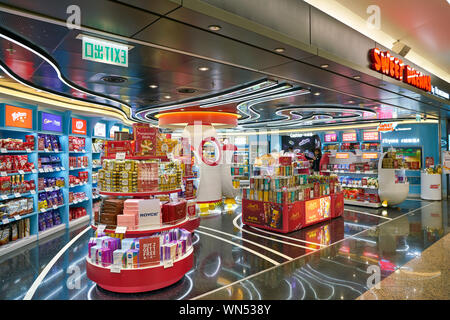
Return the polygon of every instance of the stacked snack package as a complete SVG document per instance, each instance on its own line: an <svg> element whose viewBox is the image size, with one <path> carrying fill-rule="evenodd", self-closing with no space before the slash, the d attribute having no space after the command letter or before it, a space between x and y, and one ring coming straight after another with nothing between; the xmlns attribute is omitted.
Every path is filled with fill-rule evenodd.
<svg viewBox="0 0 450 320"><path fill-rule="evenodd" d="M69 192L69 203L71 203L75 201L81 201L87 199L86 193L84 192Z"/></svg>
<svg viewBox="0 0 450 320"><path fill-rule="evenodd" d="M88 182L88 179L89 175L88 171L79 171L77 176L73 175L69 175L69 184L72 185L76 185L82 183Z"/></svg>
<svg viewBox="0 0 450 320"><path fill-rule="evenodd" d="M41 169L53 169L59 167L61 167L61 159L60 157L55 155L50 155L52 156L46 156L38 158L38 168Z"/></svg>
<svg viewBox="0 0 450 320"><path fill-rule="evenodd" d="M36 188L34 180L26 180L24 179L24 175L16 175L18 176L4 177L0 177L0 194L26 193L27 192L34 190Z"/></svg>
<svg viewBox="0 0 450 320"><path fill-rule="evenodd" d="M14 151L30 149L30 150L34 150L35 141L35 137L32 135L25 135L25 140L19 139L5 138L7 139L0 139L0 149L4 149Z"/></svg>
<svg viewBox="0 0 450 320"><path fill-rule="evenodd" d="M87 215L87 211L86 208L80 207L71 207L69 210L69 221L74 220Z"/></svg>
<svg viewBox="0 0 450 320"><path fill-rule="evenodd" d="M163 264L167 262L173 262L184 257L192 249L192 240L191 233L183 229L173 229L171 230L158 233L146 237L121 239L108 236L104 233L97 234L97 236L89 239L88 246L88 257L92 263L105 267L112 266L127 269L140 268L155 265Z"/></svg>
<svg viewBox="0 0 450 320"><path fill-rule="evenodd" d="M0 246L8 244L10 242L18 240L30 236L30 218L25 218L27 219L22 219L18 221L11 222L5 225L0 225Z"/></svg>
<svg viewBox="0 0 450 320"><path fill-rule="evenodd" d="M38 223L38 227L39 231L44 231L53 227L61 224L62 223L61 216L59 210L52 210L48 211L44 212L46 213L41 213L39 214Z"/></svg>
<svg viewBox="0 0 450 320"><path fill-rule="evenodd" d="M50 151L61 151L61 145L59 139L59 137L55 135L43 134L38 134L38 150L41 151L45 151L43 150Z"/></svg>
<svg viewBox="0 0 450 320"><path fill-rule="evenodd" d="M60 206L64 204L64 202L63 195L61 190L56 190L58 191L45 192L39 193L38 198L38 210L45 210L54 207Z"/></svg>
<svg viewBox="0 0 450 320"><path fill-rule="evenodd" d="M20 170L23 170L25 172L29 172L33 169L35 168L34 163L30 162L28 162L28 155L7 155L5 156L0 156L0 172L15 173L16 173Z"/></svg>
<svg viewBox="0 0 450 320"><path fill-rule="evenodd" d="M65 181L64 177L51 177L45 178L47 177L40 177L42 178L38 178L38 190L40 191L45 189L46 188L63 188L65 185Z"/></svg>
<svg viewBox="0 0 450 320"><path fill-rule="evenodd" d="M10 218L16 215L24 215L32 213L34 208L33 203L33 198L21 198L5 201L0 202L0 219L5 218Z"/></svg>
<svg viewBox="0 0 450 320"><path fill-rule="evenodd" d="M69 136L69 151L81 152L85 151L85 138L81 137Z"/></svg>

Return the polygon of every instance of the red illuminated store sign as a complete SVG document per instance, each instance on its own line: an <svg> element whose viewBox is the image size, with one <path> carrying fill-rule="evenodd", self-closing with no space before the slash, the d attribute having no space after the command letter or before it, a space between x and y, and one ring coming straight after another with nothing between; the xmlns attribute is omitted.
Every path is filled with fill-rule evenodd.
<svg viewBox="0 0 450 320"><path fill-rule="evenodd" d="M423 74L408 65L405 65L402 60L391 55L389 51L382 52L379 48L374 48L369 51L369 55L372 63L370 68L372 69L413 86L429 92L431 91L431 77Z"/></svg>
<svg viewBox="0 0 450 320"><path fill-rule="evenodd" d="M343 141L346 142L355 142L357 139L356 133L343 133L342 138Z"/></svg>
<svg viewBox="0 0 450 320"><path fill-rule="evenodd" d="M363 132L363 140L366 141L374 141L379 140L379 135L378 131L365 131L367 132Z"/></svg>
<svg viewBox="0 0 450 320"><path fill-rule="evenodd" d="M79 119L75 118L72 118L72 133L86 135L86 120Z"/></svg>

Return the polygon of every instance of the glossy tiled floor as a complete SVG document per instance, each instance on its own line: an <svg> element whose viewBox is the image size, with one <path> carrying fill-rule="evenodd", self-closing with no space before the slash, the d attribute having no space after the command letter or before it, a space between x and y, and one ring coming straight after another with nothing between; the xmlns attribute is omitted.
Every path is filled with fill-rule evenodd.
<svg viewBox="0 0 450 320"><path fill-rule="evenodd" d="M86 278L84 257L87 252L87 241L92 234L91 230L82 235L60 258L36 290L33 299L274 299L356 299L367 291L377 276L382 280L413 259L421 255L424 250L445 235L449 229L449 212L447 202L431 202L409 199L396 208L379 210L347 206L343 217L285 235L275 234L241 225L240 207L233 212L202 219L201 225L194 235L194 267L178 282L169 287L152 292L137 294L119 294L105 291ZM59 250L74 236L84 230L85 226L77 230L60 234L37 245L22 249L20 253L0 259L1 299L22 299L38 274ZM366 299L381 298L381 294L375 290Z"/></svg>

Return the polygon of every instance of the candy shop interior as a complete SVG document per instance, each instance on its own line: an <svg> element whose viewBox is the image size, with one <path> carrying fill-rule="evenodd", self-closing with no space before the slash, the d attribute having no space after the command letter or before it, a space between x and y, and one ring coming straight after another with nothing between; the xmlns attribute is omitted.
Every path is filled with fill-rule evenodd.
<svg viewBox="0 0 450 320"><path fill-rule="evenodd" d="M450 166L449 83L396 54L352 31L338 20L322 14L307 1L279 0L285 4L272 9L276 16L293 17L287 8L311 21L307 46L271 29L289 24L290 18L270 26L259 25L267 18L260 11L235 18L242 11L214 7L222 1L73 1L87 10L81 28L67 28L60 13L73 3L63 0L47 6L44 1L0 1L0 205L0 300L256 300L325 299L346 300L383 298L387 291L373 289L367 280L373 267L386 287L405 269L412 275L425 274L416 264L448 236L450 212L448 203ZM338 31L346 48L355 45L355 53L326 52L343 46L334 37L323 40L320 25ZM426 286L401 285L405 290L393 297L431 297ZM425 272L448 274L448 268ZM405 78L400 82L400 67L404 69ZM230 8L240 1L228 1Z"/></svg>

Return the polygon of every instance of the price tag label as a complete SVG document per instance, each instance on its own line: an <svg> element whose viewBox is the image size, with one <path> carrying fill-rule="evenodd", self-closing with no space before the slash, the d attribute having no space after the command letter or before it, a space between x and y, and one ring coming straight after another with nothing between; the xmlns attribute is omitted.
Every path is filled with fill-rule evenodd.
<svg viewBox="0 0 450 320"><path fill-rule="evenodd" d="M3 170L0 174L0 176L5 177L7 176L7 173L4 171Z"/></svg>
<svg viewBox="0 0 450 320"><path fill-rule="evenodd" d="M16 221L20 220L21 218L21 216L19 215L15 215L14 218Z"/></svg>
<svg viewBox="0 0 450 320"><path fill-rule="evenodd" d="M26 152L29 153L33 152L32 151L31 149L27 148L26 147Z"/></svg>
<svg viewBox="0 0 450 320"><path fill-rule="evenodd" d="M111 265L110 270L111 273L120 273L121 271L121 266L115 265Z"/></svg>
<svg viewBox="0 0 450 320"><path fill-rule="evenodd" d="M174 267L173 266L173 260L168 260L164 261L164 268Z"/></svg>
<svg viewBox="0 0 450 320"><path fill-rule="evenodd" d="M2 148L0 149L1 153L6 153L7 151L7 149L6 148Z"/></svg>
<svg viewBox="0 0 450 320"><path fill-rule="evenodd" d="M31 173L37 173L37 170L35 169L30 170L33 172Z"/></svg>
<svg viewBox="0 0 450 320"><path fill-rule="evenodd" d="M45 168L44 171L45 172L50 172L49 168Z"/></svg>
<svg viewBox="0 0 450 320"><path fill-rule="evenodd" d="M361 171L359 170L357 170L356 173L361 173Z"/></svg>
<svg viewBox="0 0 450 320"><path fill-rule="evenodd" d="M7 218L3 218L2 221L3 224L8 224L9 223L9 219Z"/></svg>
<svg viewBox="0 0 450 320"><path fill-rule="evenodd" d="M70 184L70 187L73 188L74 186L74 184Z"/></svg>
<svg viewBox="0 0 450 320"><path fill-rule="evenodd" d="M3 201L4 200L8 199L8 196L6 195L1 195L0 197Z"/></svg>
<svg viewBox="0 0 450 320"><path fill-rule="evenodd" d="M53 209L57 209L57 206L55 205L53 205Z"/></svg>
<svg viewBox="0 0 450 320"><path fill-rule="evenodd" d="M31 190L30 193L34 195L35 193L36 195L36 191L35 190Z"/></svg>
<svg viewBox="0 0 450 320"><path fill-rule="evenodd" d="M54 169L59 172L61 170L59 169L61 168L57 167Z"/></svg>
<svg viewBox="0 0 450 320"><path fill-rule="evenodd" d="M42 212L46 212L48 210L44 208L41 208L40 211Z"/></svg>
<svg viewBox="0 0 450 320"><path fill-rule="evenodd" d="M77 204L78 202L78 200L74 200L73 203L73 204Z"/></svg>
<svg viewBox="0 0 450 320"><path fill-rule="evenodd" d="M58 152L59 152L59 149L56 149L53 151Z"/></svg>
<svg viewBox="0 0 450 320"><path fill-rule="evenodd" d="M49 152L49 149L45 148L44 147L44 152Z"/></svg>
<svg viewBox="0 0 450 320"><path fill-rule="evenodd" d="M83 150L80 152L85 153L86 153L86 150Z"/></svg>
<svg viewBox="0 0 450 320"><path fill-rule="evenodd" d="M24 170L18 170L18 173L22 175L25 174Z"/></svg>
<svg viewBox="0 0 450 320"><path fill-rule="evenodd" d="M71 166L70 165L69 170L73 170L74 168L75 167Z"/></svg>
<svg viewBox="0 0 450 320"><path fill-rule="evenodd" d="M100 224L99 226L98 224L97 231L98 233L102 233L106 228L106 225Z"/></svg>
<svg viewBox="0 0 450 320"><path fill-rule="evenodd" d="M47 192L48 192L52 191L51 188L47 187L43 189Z"/></svg>
<svg viewBox="0 0 450 320"><path fill-rule="evenodd" d="M127 227L125 226L118 226L117 228L116 226L115 233L118 234L125 234L127 229Z"/></svg>
<svg viewBox="0 0 450 320"><path fill-rule="evenodd" d="M14 195L17 199L17 197L21 197L21 194L19 193L14 193Z"/></svg>
<svg viewBox="0 0 450 320"><path fill-rule="evenodd" d="M65 167L61 167L61 170L64 171L65 171Z"/></svg>
<svg viewBox="0 0 450 320"><path fill-rule="evenodd" d="M125 152L120 152L116 153L116 160L125 160L126 155Z"/></svg>

